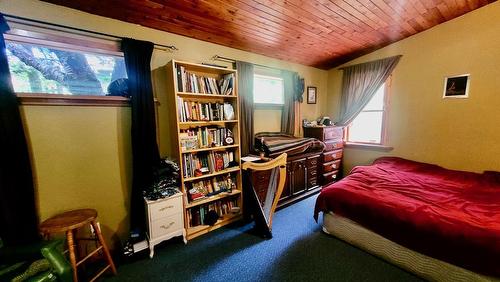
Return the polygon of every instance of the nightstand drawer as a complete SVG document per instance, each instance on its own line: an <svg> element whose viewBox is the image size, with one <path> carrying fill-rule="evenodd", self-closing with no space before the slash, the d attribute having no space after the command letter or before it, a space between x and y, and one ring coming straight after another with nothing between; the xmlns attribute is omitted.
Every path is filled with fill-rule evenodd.
<svg viewBox="0 0 500 282"><path fill-rule="evenodd" d="M338 149L340 150L336 150L329 152L324 152L323 155L323 163L330 162L337 159L341 159L342 157L343 152L342 149Z"/></svg>
<svg viewBox="0 0 500 282"><path fill-rule="evenodd" d="M154 203L150 204L149 207L150 214L151 218L151 222L152 221L171 215L182 213L182 197L176 197L167 200Z"/></svg>
<svg viewBox="0 0 500 282"><path fill-rule="evenodd" d="M335 140L333 141L325 141L325 151L331 151L337 149L343 148L343 144L344 144L342 140Z"/></svg>
<svg viewBox="0 0 500 282"><path fill-rule="evenodd" d="M178 213L178 214L171 215L167 217L156 220L152 222L152 226L150 228L151 235L151 239L155 239L162 236L179 230L183 228L182 219L182 213Z"/></svg>
<svg viewBox="0 0 500 282"><path fill-rule="evenodd" d="M343 129L340 127L328 127L323 129L323 140L337 140L342 140L343 138Z"/></svg>
<svg viewBox="0 0 500 282"><path fill-rule="evenodd" d="M341 160L337 160L332 162L326 163L323 164L323 173L330 172L336 170L338 170L340 166Z"/></svg>

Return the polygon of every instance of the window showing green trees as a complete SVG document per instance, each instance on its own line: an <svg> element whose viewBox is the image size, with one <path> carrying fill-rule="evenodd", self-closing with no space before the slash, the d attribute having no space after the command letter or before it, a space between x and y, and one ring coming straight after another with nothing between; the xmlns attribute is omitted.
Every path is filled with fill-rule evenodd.
<svg viewBox="0 0 500 282"><path fill-rule="evenodd" d="M15 92L22 93L60 94L77 95L104 95L108 94L108 87L111 82L121 78L126 78L126 71L123 57L108 55L87 53L71 50L65 50L43 46L11 41L6 41L7 54L12 81Z"/></svg>

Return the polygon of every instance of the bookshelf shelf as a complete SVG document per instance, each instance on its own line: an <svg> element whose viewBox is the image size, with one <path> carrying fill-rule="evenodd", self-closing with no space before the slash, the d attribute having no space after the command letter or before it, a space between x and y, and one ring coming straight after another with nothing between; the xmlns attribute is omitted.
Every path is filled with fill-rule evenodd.
<svg viewBox="0 0 500 282"><path fill-rule="evenodd" d="M234 190L230 193L221 193L210 197L197 200L187 204L186 207L186 208L190 208L204 204L212 202L218 200L236 195L241 194L241 191L239 190Z"/></svg>
<svg viewBox="0 0 500 282"><path fill-rule="evenodd" d="M171 147L172 157L179 160L181 175L181 189L183 193L183 207L185 222L185 228L188 240L204 234L242 218L243 204L243 190L241 170L239 114L239 102L236 70L202 65L173 60L165 66L167 73L167 94L169 110L168 120L170 121L168 133ZM228 189L232 189L232 193L223 193L189 202L188 195L207 195L209 191L216 191L220 189ZM206 217L209 211L216 211L220 218L213 226L207 225ZM224 167L228 168L216 172L194 177L186 177L186 175L193 175L200 171L220 169ZM207 146L207 144L216 144L220 146L186 150L181 149L191 148L199 146ZM234 145L223 145L227 137L233 137ZM236 214L232 213L234 207L239 207L240 211Z"/></svg>
<svg viewBox="0 0 500 282"><path fill-rule="evenodd" d="M182 151L183 154L193 153L207 151L212 151L223 150L233 148L237 148L240 146L238 145L227 145L225 146L219 146L204 148L197 149L191 150Z"/></svg>
<svg viewBox="0 0 500 282"><path fill-rule="evenodd" d="M181 97L190 98L197 98L195 99L204 98L237 98L237 96L233 95L229 95L211 94L194 93L190 92L177 92L177 95Z"/></svg>
<svg viewBox="0 0 500 282"><path fill-rule="evenodd" d="M190 240L219 228L226 225L239 220L243 217L241 211L240 213L227 215L221 219L218 220L213 226L205 225L201 225L193 227L188 228L187 231L187 236L188 240Z"/></svg>
<svg viewBox="0 0 500 282"><path fill-rule="evenodd" d="M239 167L230 168L216 172L213 173L200 176L187 178L184 178L184 182L189 182L198 180L215 176L226 174L231 172L235 172L240 171L240 167L238 166Z"/></svg>
<svg viewBox="0 0 500 282"><path fill-rule="evenodd" d="M226 120L222 121L197 121L183 122L179 122L179 125L182 126L204 126L217 125L221 126L230 123L238 123L238 120Z"/></svg>

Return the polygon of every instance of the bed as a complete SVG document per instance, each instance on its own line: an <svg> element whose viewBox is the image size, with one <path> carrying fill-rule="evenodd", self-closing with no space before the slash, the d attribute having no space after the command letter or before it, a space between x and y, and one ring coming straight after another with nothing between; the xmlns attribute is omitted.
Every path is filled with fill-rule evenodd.
<svg viewBox="0 0 500 282"><path fill-rule="evenodd" d="M315 138L310 138L294 137L294 136L278 132L262 132L255 134L255 143L257 148L262 148L265 152L267 156L271 157L275 157L283 153L287 153L288 157L300 154L312 153L319 152L319 153L323 152L325 145L323 142Z"/></svg>
<svg viewBox="0 0 500 282"><path fill-rule="evenodd" d="M469 172L449 170L435 165L416 162L394 157L381 157L369 166L358 166L353 169L348 177L323 189L317 199L314 215L317 220L319 212L323 212L323 227L325 231L388 260L428 279L447 280L489 280L499 281L500 273L500 173L488 171L481 174Z"/></svg>

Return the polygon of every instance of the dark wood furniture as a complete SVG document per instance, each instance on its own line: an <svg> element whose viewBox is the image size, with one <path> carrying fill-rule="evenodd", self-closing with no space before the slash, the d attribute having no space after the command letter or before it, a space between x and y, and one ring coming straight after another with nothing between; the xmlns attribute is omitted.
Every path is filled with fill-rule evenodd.
<svg viewBox="0 0 500 282"><path fill-rule="evenodd" d="M338 178L342 162L343 148L343 128L335 126L326 126L324 127L304 127L304 137L311 137L316 138L324 142L326 146L324 151L321 155L320 167L321 181L321 185L326 185L336 181Z"/></svg>
<svg viewBox="0 0 500 282"><path fill-rule="evenodd" d="M286 181L280 199L278 203L278 207L283 207L320 191L319 166L321 156L321 152L316 152L312 153L308 153L295 155L287 157L286 168ZM267 190L268 181L271 171L254 171L252 174L252 181L255 190L259 197L264 197Z"/></svg>

